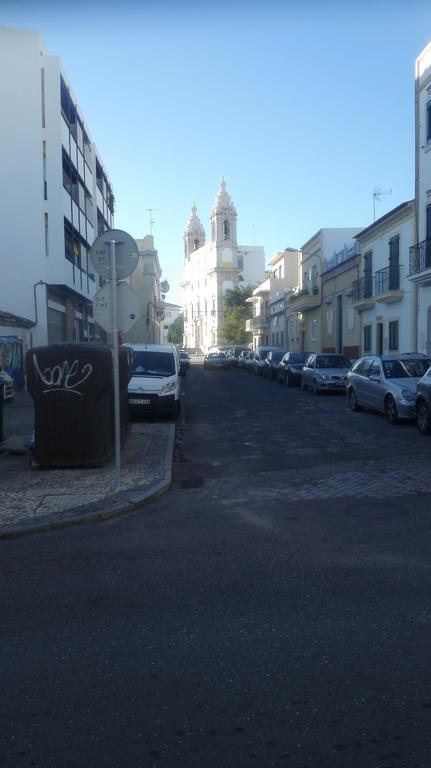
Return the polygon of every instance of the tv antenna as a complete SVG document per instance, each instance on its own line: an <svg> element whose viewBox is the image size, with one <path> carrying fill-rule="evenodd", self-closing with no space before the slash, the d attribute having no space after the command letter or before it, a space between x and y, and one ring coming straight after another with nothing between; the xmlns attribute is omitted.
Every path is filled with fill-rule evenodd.
<svg viewBox="0 0 431 768"><path fill-rule="evenodd" d="M146 209L149 214L149 222L150 234L151 236L153 231L152 228L155 223L156 223L154 219L153 220L153 215L152 215L154 211L158 210L159 209L147 208L149 209Z"/></svg>
<svg viewBox="0 0 431 768"><path fill-rule="evenodd" d="M379 187L376 186L373 191L373 206L374 222L376 219L376 201L380 202L380 199L382 195L392 194L392 189L384 190L383 190Z"/></svg>

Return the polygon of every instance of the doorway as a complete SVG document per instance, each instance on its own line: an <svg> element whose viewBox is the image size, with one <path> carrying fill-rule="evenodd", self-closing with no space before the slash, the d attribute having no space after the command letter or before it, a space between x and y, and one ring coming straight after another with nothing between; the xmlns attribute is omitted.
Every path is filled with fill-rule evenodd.
<svg viewBox="0 0 431 768"><path fill-rule="evenodd" d="M377 346L376 352L379 356L383 354L383 322L378 322L376 328L376 348Z"/></svg>
<svg viewBox="0 0 431 768"><path fill-rule="evenodd" d="M336 337L337 345L336 349L337 353L342 354L343 352L343 298L342 294L337 296L337 303L336 326Z"/></svg>

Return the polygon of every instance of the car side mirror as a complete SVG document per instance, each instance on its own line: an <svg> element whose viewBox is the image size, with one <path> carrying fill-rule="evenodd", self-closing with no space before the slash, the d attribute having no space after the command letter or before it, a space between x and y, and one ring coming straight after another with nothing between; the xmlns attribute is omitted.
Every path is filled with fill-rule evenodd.
<svg viewBox="0 0 431 768"><path fill-rule="evenodd" d="M377 374L372 374L369 376L369 380L376 383L379 383L381 380L380 376Z"/></svg>

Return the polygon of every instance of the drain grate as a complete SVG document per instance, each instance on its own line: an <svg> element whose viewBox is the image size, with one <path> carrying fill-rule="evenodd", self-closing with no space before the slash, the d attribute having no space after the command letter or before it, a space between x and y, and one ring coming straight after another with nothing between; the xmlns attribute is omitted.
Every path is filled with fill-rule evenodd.
<svg viewBox="0 0 431 768"><path fill-rule="evenodd" d="M182 480L180 484L180 488L183 489L199 488L204 486L204 478L197 476L195 476Z"/></svg>

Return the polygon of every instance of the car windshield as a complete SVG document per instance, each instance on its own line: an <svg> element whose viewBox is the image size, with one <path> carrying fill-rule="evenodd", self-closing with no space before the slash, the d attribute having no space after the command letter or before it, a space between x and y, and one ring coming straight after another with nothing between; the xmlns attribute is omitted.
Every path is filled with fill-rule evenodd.
<svg viewBox="0 0 431 768"><path fill-rule="evenodd" d="M133 358L133 375L138 376L144 375L151 376L170 376L175 374L175 368L174 357L172 353L151 351L143 350L145 351L134 351Z"/></svg>
<svg viewBox="0 0 431 768"><path fill-rule="evenodd" d="M305 353L290 353L289 357L288 358L288 362L292 364L301 364L305 362L309 354Z"/></svg>
<svg viewBox="0 0 431 768"><path fill-rule="evenodd" d="M412 358L410 359L402 359L386 361L382 361L383 368L385 377L388 379L401 378L419 378L423 376L430 365L430 360L425 358Z"/></svg>
<svg viewBox="0 0 431 768"><path fill-rule="evenodd" d="M278 362L281 360L282 356L282 352L280 351L273 351L271 355L271 361L274 362Z"/></svg>
<svg viewBox="0 0 431 768"><path fill-rule="evenodd" d="M325 368L329 369L338 368L351 368L351 363L345 357L336 355L323 355L317 357L316 364L316 368Z"/></svg>
<svg viewBox="0 0 431 768"><path fill-rule="evenodd" d="M217 353L209 353L208 355L208 359L226 359L226 357L225 353L221 352Z"/></svg>

